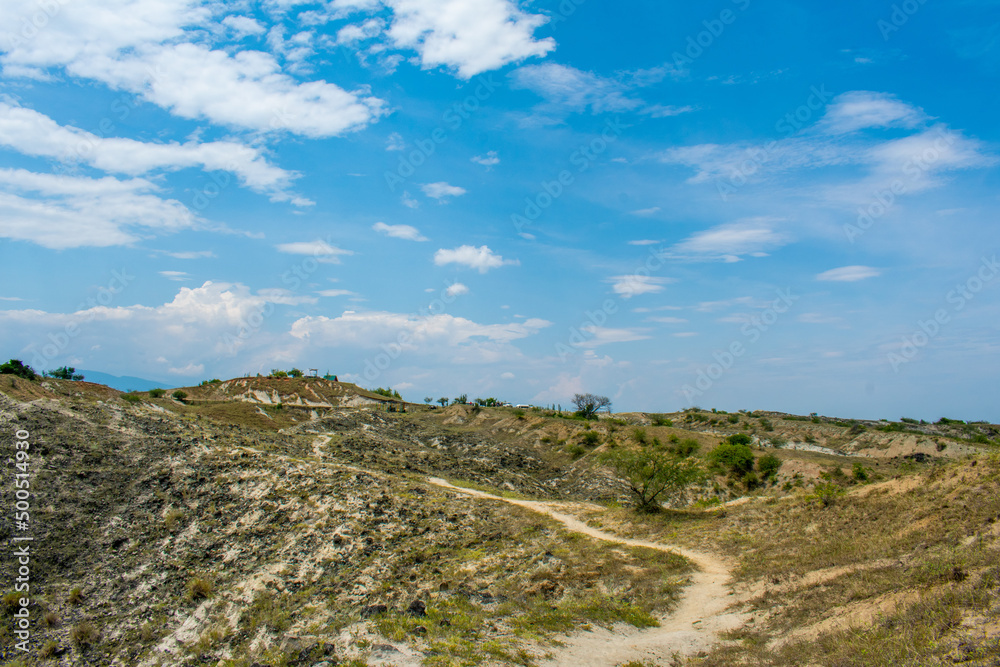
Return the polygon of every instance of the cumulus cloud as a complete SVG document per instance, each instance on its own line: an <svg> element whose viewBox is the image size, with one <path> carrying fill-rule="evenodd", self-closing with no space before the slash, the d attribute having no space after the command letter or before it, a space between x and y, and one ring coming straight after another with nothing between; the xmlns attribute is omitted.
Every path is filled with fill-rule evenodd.
<svg viewBox="0 0 1000 667"><path fill-rule="evenodd" d="M473 162L488 167L492 167L501 162L497 152L491 150L484 156L475 156L470 160Z"/></svg>
<svg viewBox="0 0 1000 667"><path fill-rule="evenodd" d="M505 265L514 265L518 264L517 260L504 260L502 256L495 253L484 245L477 248L469 245L464 245L454 249L440 249L435 253L434 260L435 264L439 266L450 264L456 264L470 268L476 269L481 273L485 273L492 269L501 267Z"/></svg>
<svg viewBox="0 0 1000 667"><path fill-rule="evenodd" d="M450 197L456 197L466 194L466 190L460 187L451 185L446 182L436 182L422 185L421 188L425 195L440 201Z"/></svg>
<svg viewBox="0 0 1000 667"><path fill-rule="evenodd" d="M544 15L524 13L513 0L385 0L395 13L387 35L395 46L417 50L423 68L445 67L455 70L460 78L468 79L483 72L497 69L509 63L544 55L555 48L555 41L551 38L536 40L533 35L534 31L548 20Z"/></svg>
<svg viewBox="0 0 1000 667"><path fill-rule="evenodd" d="M0 237L31 242L52 249L62 249L78 247L103 247L129 244L156 233L169 233L196 226L198 221L188 208L176 200L162 198L154 194L159 188L145 179L121 180L111 177L97 179L61 175L41 174L19 169L0 169L0 193Z"/></svg>
<svg viewBox="0 0 1000 667"><path fill-rule="evenodd" d="M363 127L384 114L384 103L363 89L351 92L325 81L299 82L285 73L275 56L264 51L213 49L201 42L203 28L213 24L212 9L199 3L181 0L79 0L60 4L60 9L32 39L4 39L0 61L6 75L47 78L52 70L63 71L72 76L95 80L116 89L128 91L183 118L209 120L215 123L262 132L289 132L311 137L329 137ZM0 17L0 35L11 36L20 33L22 20L39 12L34 0L8 0ZM248 28L250 23L237 21L234 25Z"/></svg>
<svg viewBox="0 0 1000 667"><path fill-rule="evenodd" d="M454 283L448 287L445 291L448 296L457 296L466 294L470 291L468 287L461 283Z"/></svg>
<svg viewBox="0 0 1000 667"><path fill-rule="evenodd" d="M377 222L372 227L373 230L389 237L415 241L427 241L428 239L421 234L417 228L409 225L391 225L381 222Z"/></svg>
<svg viewBox="0 0 1000 667"><path fill-rule="evenodd" d="M256 191L270 193L273 200L294 199L285 190L296 175L271 165L259 150L233 141L170 143L150 143L124 138L104 137L70 126L63 126L37 111L0 102L0 143L27 155L52 158L66 162L82 162L103 171L139 175L158 169L172 170L195 167L210 171L227 171L236 174L244 185ZM300 198L294 198L297 203L308 203Z"/></svg>
<svg viewBox="0 0 1000 667"><path fill-rule="evenodd" d="M877 269L870 267L858 265L853 265L833 269L817 274L816 279L820 281L849 282L854 282L880 276L882 272Z"/></svg>

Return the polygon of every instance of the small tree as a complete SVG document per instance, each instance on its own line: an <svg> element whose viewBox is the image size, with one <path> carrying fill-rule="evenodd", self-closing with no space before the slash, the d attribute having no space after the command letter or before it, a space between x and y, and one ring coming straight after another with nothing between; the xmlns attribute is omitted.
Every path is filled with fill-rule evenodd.
<svg viewBox="0 0 1000 667"><path fill-rule="evenodd" d="M612 402L608 397L588 393L586 394L575 394L573 400L579 414L585 418L592 418L601 408L607 408L609 413Z"/></svg>
<svg viewBox="0 0 1000 667"><path fill-rule="evenodd" d="M172 397L181 402L182 402L187 398L188 394L182 390L177 390L172 393Z"/></svg>
<svg viewBox="0 0 1000 667"><path fill-rule="evenodd" d="M708 453L708 458L715 467L723 469L737 476L742 476L752 471L754 466L754 458L753 453L748 444L744 443L740 437L741 433L731 437Z"/></svg>
<svg viewBox="0 0 1000 667"><path fill-rule="evenodd" d="M447 406L449 401L450 400L446 397L442 397L437 400L437 402L443 407Z"/></svg>
<svg viewBox="0 0 1000 667"><path fill-rule="evenodd" d="M83 374L75 374L75 368L73 367L64 366L54 370L43 373L48 377L59 379L75 381L80 381L84 379Z"/></svg>
<svg viewBox="0 0 1000 667"><path fill-rule="evenodd" d="M166 390L159 388L155 388L151 390L150 389L149 394L151 398L159 398L165 395Z"/></svg>
<svg viewBox="0 0 1000 667"><path fill-rule="evenodd" d="M757 469L765 480L773 481L776 479L778 471L782 465L782 460L773 454L767 454L756 461Z"/></svg>
<svg viewBox="0 0 1000 667"><path fill-rule="evenodd" d="M604 454L601 458L623 477L633 495L637 510L641 512L655 512L659 510L661 498L681 491L701 478L702 472L696 461L689 458L681 459L648 449L636 450L628 450L624 448L617 448Z"/></svg>
<svg viewBox="0 0 1000 667"><path fill-rule="evenodd" d="M29 365L23 364L22 360L14 359L10 359L9 361L0 365L0 374L10 374L30 380L34 380L37 376L33 369Z"/></svg>
<svg viewBox="0 0 1000 667"><path fill-rule="evenodd" d="M463 394L453 399L453 404L464 404L468 401L468 397L467 394Z"/></svg>
<svg viewBox="0 0 1000 667"><path fill-rule="evenodd" d="M303 371L297 368L292 368L288 373L289 376L293 378L300 378L304 375Z"/></svg>
<svg viewBox="0 0 1000 667"><path fill-rule="evenodd" d="M424 400L426 404L430 405L433 401L434 399L431 397L425 397Z"/></svg>

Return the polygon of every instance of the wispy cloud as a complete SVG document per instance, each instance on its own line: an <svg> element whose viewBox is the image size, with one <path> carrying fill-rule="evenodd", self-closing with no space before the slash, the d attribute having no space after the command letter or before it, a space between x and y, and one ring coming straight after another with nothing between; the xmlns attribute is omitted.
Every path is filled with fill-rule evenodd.
<svg viewBox="0 0 1000 667"><path fill-rule="evenodd" d="M821 273L816 276L816 280L823 281L846 282L854 282L880 276L882 271L868 266L853 265L832 269Z"/></svg>
<svg viewBox="0 0 1000 667"><path fill-rule="evenodd" d="M417 228L409 225L391 225L381 222L377 222L372 227L373 230L389 237L402 239L421 242L429 240L421 234Z"/></svg>

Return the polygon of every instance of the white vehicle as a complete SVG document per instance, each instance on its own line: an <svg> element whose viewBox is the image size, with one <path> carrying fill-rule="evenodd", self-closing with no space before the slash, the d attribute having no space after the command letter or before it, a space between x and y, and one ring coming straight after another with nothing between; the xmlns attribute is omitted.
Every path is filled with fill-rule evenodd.
<svg viewBox="0 0 1000 667"><path fill-rule="evenodd" d="M513 407L515 407L521 409L529 409L533 406L526 404L519 404Z"/></svg>

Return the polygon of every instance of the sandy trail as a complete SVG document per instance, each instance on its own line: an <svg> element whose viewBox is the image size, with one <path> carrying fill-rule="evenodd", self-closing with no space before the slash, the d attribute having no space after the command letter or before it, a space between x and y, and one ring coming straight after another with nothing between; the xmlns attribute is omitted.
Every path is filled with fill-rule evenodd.
<svg viewBox="0 0 1000 667"><path fill-rule="evenodd" d="M596 628L591 631L579 631L559 639L564 645L552 651L551 657L540 663L549 667L611 667L625 662L649 660L667 664L677 655L689 655L709 648L718 641L717 633L742 626L744 619L742 614L726 611L734 599L727 585L730 579L729 568L722 560L712 555L672 545L625 538L596 529L554 508L555 503L504 498L479 491L457 487L440 478L428 478L428 482L463 494L505 502L545 514L562 523L570 530L607 542L678 554L692 561L698 569L691 577L691 584L685 588L679 605L669 617L660 619L660 627L641 630L625 624L618 624L613 629Z"/></svg>

